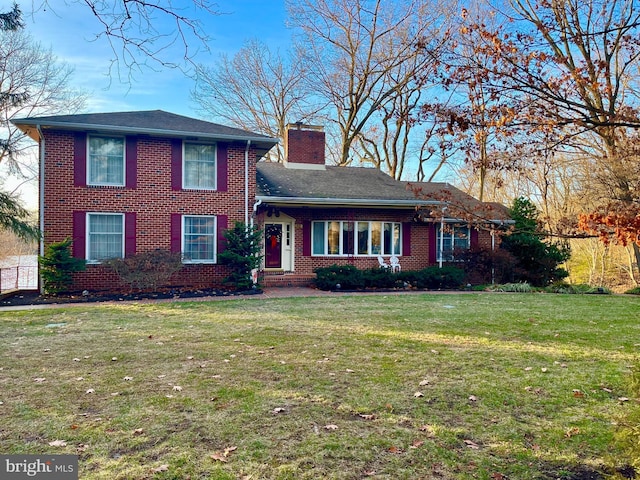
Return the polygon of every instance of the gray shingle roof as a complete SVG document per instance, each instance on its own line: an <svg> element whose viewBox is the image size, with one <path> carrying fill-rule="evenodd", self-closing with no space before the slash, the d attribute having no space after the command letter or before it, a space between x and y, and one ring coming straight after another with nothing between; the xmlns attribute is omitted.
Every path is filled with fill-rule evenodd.
<svg viewBox="0 0 640 480"><path fill-rule="evenodd" d="M278 140L267 136L239 129L159 110L146 111L117 112L109 113L95 113L34 117L12 120L13 123L34 138L38 135L33 127L66 129L73 130L92 130L106 132L134 133L182 137L191 136L216 140L246 141L250 140L262 153L266 153L270 148L277 144Z"/></svg>

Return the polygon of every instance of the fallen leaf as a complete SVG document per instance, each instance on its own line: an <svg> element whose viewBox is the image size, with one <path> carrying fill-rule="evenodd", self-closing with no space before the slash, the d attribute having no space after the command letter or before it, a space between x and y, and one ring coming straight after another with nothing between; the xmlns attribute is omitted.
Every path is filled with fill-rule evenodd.
<svg viewBox="0 0 640 480"><path fill-rule="evenodd" d="M464 442L467 446L468 447L472 449L478 449L480 448L478 444L470 440L464 440Z"/></svg>
<svg viewBox="0 0 640 480"><path fill-rule="evenodd" d="M127 376L126 376L122 379L125 381L129 381L133 380L133 377Z"/></svg>
<svg viewBox="0 0 640 480"><path fill-rule="evenodd" d="M70 427L73 431L74 430L78 428L78 425L77 424L74 424L70 425Z"/></svg>
<svg viewBox="0 0 640 480"><path fill-rule="evenodd" d="M401 454L402 452L403 451L399 448L395 446L390 446L392 447L389 447L388 451L391 453L397 454Z"/></svg>
<svg viewBox="0 0 640 480"><path fill-rule="evenodd" d="M144 434L144 430L141 428L137 428L131 433L135 436L143 435Z"/></svg>
<svg viewBox="0 0 640 480"><path fill-rule="evenodd" d="M630 401L629 400L629 398L625 397L620 397L619 396L618 401L622 402L622 403Z"/></svg>
<svg viewBox="0 0 640 480"><path fill-rule="evenodd" d="M574 389L573 392L573 396L576 398L580 398L584 397L584 393L581 391L577 389Z"/></svg>
<svg viewBox="0 0 640 480"><path fill-rule="evenodd" d="M272 410L273 413L277 414L285 412L287 410L283 407L277 407Z"/></svg>
<svg viewBox="0 0 640 480"><path fill-rule="evenodd" d="M334 431L338 429L338 426L334 424L328 424L330 425L326 425L323 427L327 430Z"/></svg>
<svg viewBox="0 0 640 480"><path fill-rule="evenodd" d="M154 473L158 473L162 472L167 471L169 470L169 466L165 464L163 464L156 468L151 469L151 472Z"/></svg>
<svg viewBox="0 0 640 480"><path fill-rule="evenodd" d="M580 429L577 427L572 427L565 432L565 437L570 438L573 436L577 435L580 433Z"/></svg>
<svg viewBox="0 0 640 480"><path fill-rule="evenodd" d="M237 446L234 446L230 447L226 447L223 452L223 454L226 458L227 457L238 448Z"/></svg>
<svg viewBox="0 0 640 480"><path fill-rule="evenodd" d="M602 387L602 390L608 393L612 393L612 389L606 388L607 387Z"/></svg>
<svg viewBox="0 0 640 480"><path fill-rule="evenodd" d="M36 377L38 378L34 378L34 382L39 383L41 383L47 380L46 379L45 377Z"/></svg>
<svg viewBox="0 0 640 480"><path fill-rule="evenodd" d="M506 477L502 474L498 472L494 472L491 476L492 479L497 480L505 480Z"/></svg>
<svg viewBox="0 0 640 480"><path fill-rule="evenodd" d="M118 360L117 357L112 357L111 360L112 361L114 362Z"/></svg>
<svg viewBox="0 0 640 480"><path fill-rule="evenodd" d="M360 417L366 420L374 420L376 417L376 415L372 414L359 414Z"/></svg>
<svg viewBox="0 0 640 480"><path fill-rule="evenodd" d="M211 456L210 456L214 461L218 461L226 463L227 462L228 462L227 456L226 458L223 453L216 452L216 453L211 454Z"/></svg>
<svg viewBox="0 0 640 480"><path fill-rule="evenodd" d="M548 371L548 368L544 367L542 367L541 370L544 374L545 373Z"/></svg>
<svg viewBox="0 0 640 480"><path fill-rule="evenodd" d="M182 387L178 385L174 385L172 389L174 391L182 391L183 389Z"/></svg>
<svg viewBox="0 0 640 480"><path fill-rule="evenodd" d="M187 356L187 360L192 360L195 358L192 356Z"/></svg>
<svg viewBox="0 0 640 480"><path fill-rule="evenodd" d="M79 376L81 377L76 377L75 379L76 381L80 381L84 380L84 377L83 377Z"/></svg>
<svg viewBox="0 0 640 480"><path fill-rule="evenodd" d="M414 393L414 397L418 398L420 397L424 397L423 393L418 391Z"/></svg>
<svg viewBox="0 0 640 480"><path fill-rule="evenodd" d="M62 440L54 440L54 441L47 443L50 445L48 446L57 447L64 447L67 445L66 441Z"/></svg>
<svg viewBox="0 0 640 480"><path fill-rule="evenodd" d="M77 445L76 448L77 453L81 453L85 452L88 448L88 445L81 443Z"/></svg>
<svg viewBox="0 0 640 480"><path fill-rule="evenodd" d="M86 390L86 394L91 394L95 393L95 389L91 388Z"/></svg>
<svg viewBox="0 0 640 480"><path fill-rule="evenodd" d="M346 369L346 372L349 373L354 373L355 371L351 369Z"/></svg>
<svg viewBox="0 0 640 480"><path fill-rule="evenodd" d="M431 384L430 383L430 381L425 379L426 380L422 380L419 384L419 386L423 386Z"/></svg>
<svg viewBox="0 0 640 480"><path fill-rule="evenodd" d="M468 400L472 402L476 402L477 401L477 397L474 395L472 395L468 397Z"/></svg>
<svg viewBox="0 0 640 480"><path fill-rule="evenodd" d="M76 358L78 357L72 359L74 360L72 361L76 362L80 362L80 358Z"/></svg>
<svg viewBox="0 0 640 480"><path fill-rule="evenodd" d="M408 448L410 448L416 449L424 445L424 441L420 440L414 440L414 441L410 447Z"/></svg>
<svg viewBox="0 0 640 480"><path fill-rule="evenodd" d="M532 367L525 367L525 369L523 370L527 371L531 371L532 369Z"/></svg>

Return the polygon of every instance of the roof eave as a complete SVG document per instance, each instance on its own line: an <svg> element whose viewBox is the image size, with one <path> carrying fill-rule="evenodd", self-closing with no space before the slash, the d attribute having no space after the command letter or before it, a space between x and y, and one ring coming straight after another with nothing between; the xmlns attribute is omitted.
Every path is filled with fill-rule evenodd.
<svg viewBox="0 0 640 480"><path fill-rule="evenodd" d="M212 140L249 141L253 143L266 144L272 144L273 147L278 143L278 139L262 136L217 134L202 132L172 130L121 126L94 124L66 122L44 121L31 121L27 119L16 119L12 121L17 127L23 126L67 129L76 130L92 130L104 132L131 133L170 137L191 137L195 136Z"/></svg>

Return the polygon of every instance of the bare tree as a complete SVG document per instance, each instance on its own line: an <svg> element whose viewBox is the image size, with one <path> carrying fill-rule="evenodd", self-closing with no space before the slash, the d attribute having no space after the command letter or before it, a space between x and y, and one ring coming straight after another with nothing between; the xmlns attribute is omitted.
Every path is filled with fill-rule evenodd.
<svg viewBox="0 0 640 480"><path fill-rule="evenodd" d="M315 118L319 108L313 104L314 96L306 88L305 78L309 73L310 66L302 61L300 49L293 48L284 56L279 52L273 52L263 43L257 40L250 40L231 59L226 55L222 55L218 63L214 66L199 65L197 69L197 83L191 97L200 105L202 112L237 127L259 132L277 138L284 139L285 126L289 123L301 121L306 122ZM281 147L275 151L275 161L283 161L283 152Z"/></svg>
<svg viewBox="0 0 640 480"><path fill-rule="evenodd" d="M67 85L71 71L68 67L57 62L51 51L36 43L18 27L14 29L0 30L0 136L0 163L8 173L28 180L36 176L37 168L32 162L33 158L27 150L35 148L17 128L13 127L10 122L11 118L24 117L36 114L52 114L75 111L84 103L84 97L70 90ZM0 227L14 232L22 238L36 238L39 232L31 225L28 213L20 203L14 192L0 192Z"/></svg>
<svg viewBox="0 0 640 480"><path fill-rule="evenodd" d="M287 2L292 23L302 31L302 43L306 44L308 61L313 67L309 79L317 93L326 98L334 112L331 116L338 124L341 149L337 163L345 166L353 160L355 148L374 118L401 119L404 113L396 111L389 117L395 97L416 82L416 70L426 69L433 58L433 52L441 42L441 36L435 34L443 24L437 3L414 0L395 2L384 2L380 0L305 0Z"/></svg>
<svg viewBox="0 0 640 480"><path fill-rule="evenodd" d="M191 0L187 2L175 0L65 0L65 4L77 4L86 7L89 13L97 20L99 27L94 33L96 39L104 38L108 42L115 57L110 68L110 73L116 72L120 78L128 82L132 80L132 74L145 68L176 68L193 65L193 59L199 50L208 50L208 37L199 18L202 14L220 15L217 5L209 0ZM59 3L48 0L33 0L34 14L43 9L51 10L57 13L61 7ZM181 52L176 56L175 51L176 46Z"/></svg>

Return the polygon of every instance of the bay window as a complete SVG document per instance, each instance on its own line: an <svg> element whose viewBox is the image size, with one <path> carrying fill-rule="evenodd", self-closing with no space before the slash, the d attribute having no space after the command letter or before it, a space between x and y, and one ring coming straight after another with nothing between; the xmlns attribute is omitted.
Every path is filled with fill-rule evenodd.
<svg viewBox="0 0 640 480"><path fill-rule="evenodd" d="M392 255L401 255L401 224L396 222L364 221L314 221L312 225L311 246L312 255L319 256L325 255L330 256L350 256L355 254L359 256Z"/></svg>

